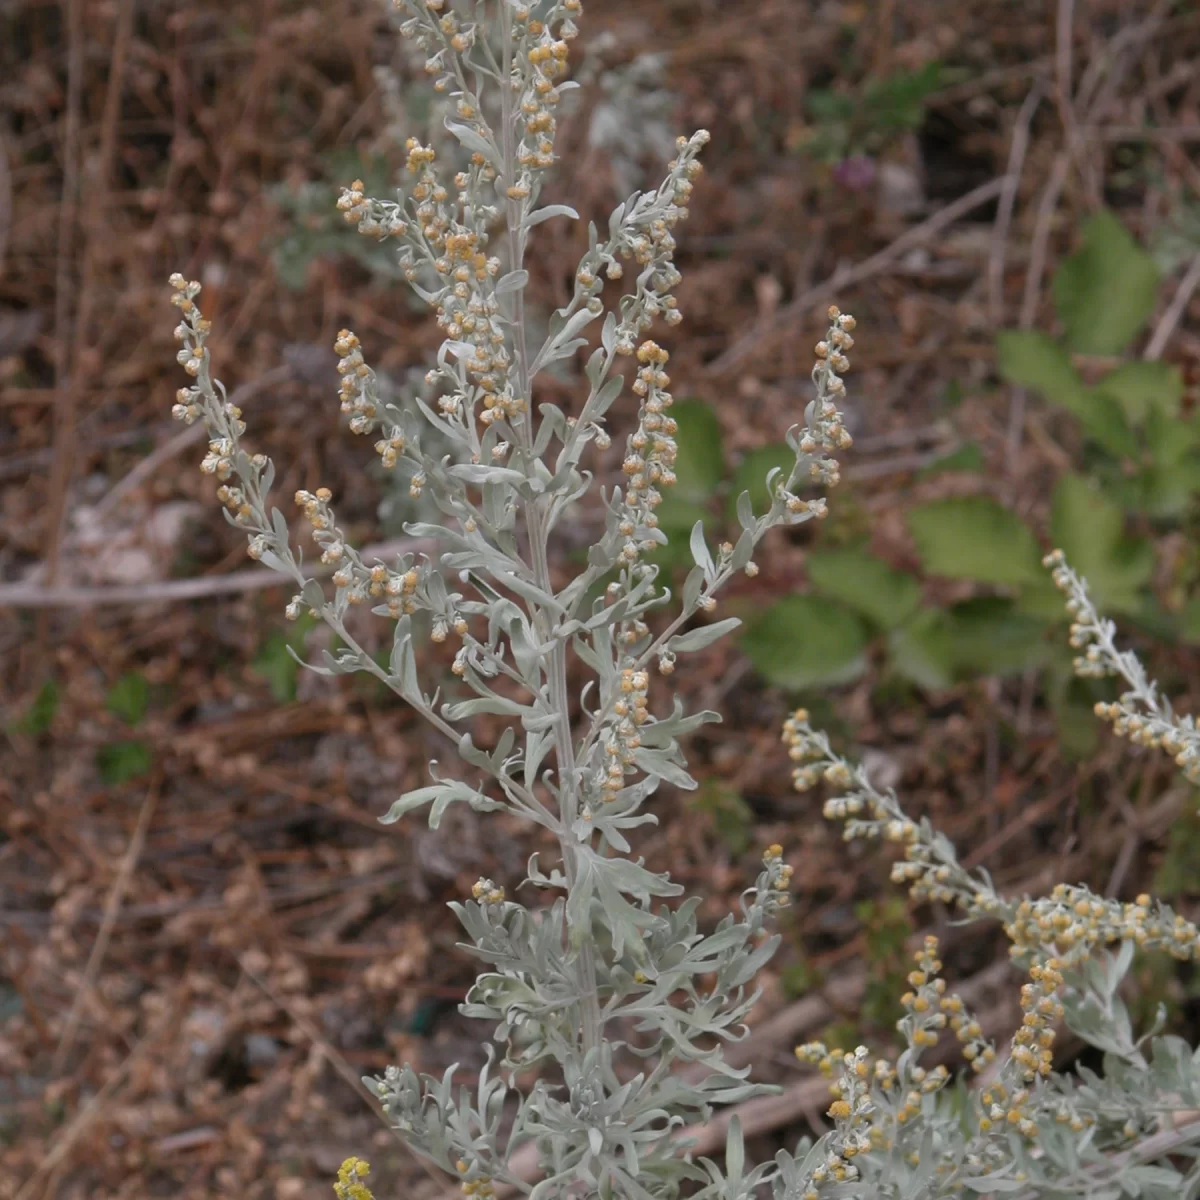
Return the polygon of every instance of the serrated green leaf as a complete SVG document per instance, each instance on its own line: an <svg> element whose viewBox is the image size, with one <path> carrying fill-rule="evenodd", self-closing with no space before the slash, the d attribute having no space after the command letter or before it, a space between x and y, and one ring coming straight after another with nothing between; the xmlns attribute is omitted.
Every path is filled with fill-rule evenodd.
<svg viewBox="0 0 1200 1200"><path fill-rule="evenodd" d="M890 632L888 643L890 666L898 675L921 688L936 690L948 687L954 682L954 664L951 644L947 636L945 613L934 609L920 609L908 623Z"/></svg>
<svg viewBox="0 0 1200 1200"><path fill-rule="evenodd" d="M1081 416L1086 410L1088 401L1088 388L1072 364L1066 350L1047 334L1038 331L1006 330L996 335L997 365L1001 375L1011 384L1036 390L1050 402Z"/></svg>
<svg viewBox="0 0 1200 1200"><path fill-rule="evenodd" d="M729 492L728 513L730 519L736 518L737 499L742 492L748 492L754 513L761 515L768 510L773 499L767 488L766 479L771 470L777 467L785 472L790 472L796 460L796 453L784 443L777 443L750 451L741 460L734 472Z"/></svg>
<svg viewBox="0 0 1200 1200"><path fill-rule="evenodd" d="M1153 258L1138 245L1117 217L1106 210L1097 213L1084 224L1081 247L1061 264L1054 277L1053 290L1057 311L1066 331L1067 344L1075 351L1098 355L1121 354L1150 318L1155 306L1161 276Z"/></svg>
<svg viewBox="0 0 1200 1200"><path fill-rule="evenodd" d="M675 437L677 452L674 468L676 483L670 492L681 501L702 504L712 496L724 477L725 468L721 427L715 413L710 406L699 400L685 400L674 405L670 413L678 425Z"/></svg>
<svg viewBox="0 0 1200 1200"><path fill-rule="evenodd" d="M1152 410L1148 414L1142 431L1146 446L1157 467L1179 465L1190 456L1194 456L1200 445L1200 430L1193 421L1186 421Z"/></svg>
<svg viewBox="0 0 1200 1200"><path fill-rule="evenodd" d="M1102 387L1089 391L1085 408L1076 414L1087 435L1114 458L1120 460L1128 459L1136 453L1136 438L1120 400Z"/></svg>
<svg viewBox="0 0 1200 1200"><path fill-rule="evenodd" d="M1040 663L1046 657L1045 622L1020 612L1011 601L998 597L976 597L945 610L921 609L909 623L889 635L890 666L902 677L923 688L938 690L958 680L979 676L1020 674Z"/></svg>
<svg viewBox="0 0 1200 1200"><path fill-rule="evenodd" d="M952 606L946 614L947 651L956 676L1022 674L1044 661L1047 655L1046 628L1044 622L1020 612L1011 601L998 597L977 597Z"/></svg>
<svg viewBox="0 0 1200 1200"><path fill-rule="evenodd" d="M920 584L912 575L892 568L875 556L860 547L810 551L805 562L809 577L820 592L842 602L884 630L895 628L914 612L920 600Z"/></svg>
<svg viewBox="0 0 1200 1200"><path fill-rule="evenodd" d="M1031 530L1013 513L987 497L975 496L934 501L910 510L906 519L918 547L924 567L931 574L995 584L1018 586L1035 581L1042 572L1038 545Z"/></svg>
<svg viewBox="0 0 1200 1200"><path fill-rule="evenodd" d="M136 671L122 675L110 688L106 698L106 707L108 711L131 727L137 725L145 714L149 696L149 686L144 676Z"/></svg>
<svg viewBox="0 0 1200 1200"><path fill-rule="evenodd" d="M742 639L742 648L759 673L771 683L793 690L848 682L862 675L866 665L865 653L868 637L863 624L852 611L833 601L816 595L787 596L769 607L747 630Z"/></svg>
<svg viewBox="0 0 1200 1200"><path fill-rule="evenodd" d="M1112 503L1087 479L1079 475L1067 474L1060 479L1052 501L1051 530L1055 545L1064 550L1072 567L1087 579L1095 600L1101 609L1127 611L1137 606L1140 592L1149 580L1154 564L1153 544L1147 540L1125 537L1123 516L1118 506Z"/></svg>
<svg viewBox="0 0 1200 1200"><path fill-rule="evenodd" d="M1176 366L1158 361L1137 360L1122 364L1104 376L1096 385L1119 401L1130 423L1140 425L1152 411L1167 417L1177 417L1183 394L1183 379L1181 370Z"/></svg>
<svg viewBox="0 0 1200 1200"><path fill-rule="evenodd" d="M142 741L121 741L108 744L99 748L96 760L101 779L106 785L114 786L145 774L150 770L152 763L152 755L149 747Z"/></svg>

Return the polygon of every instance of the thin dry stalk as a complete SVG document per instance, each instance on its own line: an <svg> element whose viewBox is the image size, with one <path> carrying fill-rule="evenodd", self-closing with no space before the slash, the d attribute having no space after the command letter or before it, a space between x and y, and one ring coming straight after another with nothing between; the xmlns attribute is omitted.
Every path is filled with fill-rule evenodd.
<svg viewBox="0 0 1200 1200"><path fill-rule="evenodd" d="M124 896L143 848L147 832L154 815L160 793L161 779L156 777L151 784L141 807L135 827L105 902L102 920L52 1060L51 1075L58 1076L74 1044L82 1017L84 1002L91 992L108 947Z"/></svg>

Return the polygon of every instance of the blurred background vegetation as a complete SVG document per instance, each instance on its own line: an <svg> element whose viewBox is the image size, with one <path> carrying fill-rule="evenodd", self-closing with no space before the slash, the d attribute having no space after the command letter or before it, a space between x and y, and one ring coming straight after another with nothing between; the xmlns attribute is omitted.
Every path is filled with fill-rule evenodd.
<svg viewBox="0 0 1200 1200"><path fill-rule="evenodd" d="M482 873L512 886L530 846L480 831L474 813L450 815L439 831L376 825L377 815L452 749L370 682L315 680L295 662L327 648L321 629L282 620L284 595L251 570L197 470L197 442L168 420L178 377L164 280L176 268L203 280L219 374L242 399L253 442L281 464L279 495L328 485L359 544L393 540L416 512L339 425L332 337L349 325L392 389L415 392L438 331L397 281L389 250L355 236L333 211L339 185L360 176L379 194L395 180L405 136L438 139L428 87L373 0L10 0L0 13L0 1197L321 1197L346 1153L374 1158L380 1194L434 1196L440 1189L390 1140L354 1079L403 1057L432 1072L481 1063L480 1033L454 1011L472 976L445 905ZM811 351L831 300L859 318L848 418L856 439L826 521L777 538L723 607L746 627L672 676L675 690L727 717L688 746L703 786L691 796L664 791L644 853L704 897L708 920L727 910L771 840L794 862L797 897L761 1008L811 1035L890 1043L907 950L919 931L939 931L952 980L975 980L1004 950L993 930L964 932L890 888L886 853L843 848L814 797L793 795L777 731L797 700L1010 890L1040 892L1061 878L1125 897L1153 890L1195 919L1200 861L1198 798L1163 757L1112 743L1090 714L1106 686L1072 679L1063 614L1037 560L1060 545L1184 711L1200 696L1200 11L1187 2L608 0L588 6L552 195L599 222L630 189L652 185L676 133L704 125L714 133L681 251L683 327L668 336L681 426L679 478L663 523L721 529L742 487L756 495L807 399ZM540 227L529 295L540 320L567 296L587 225ZM1142 1015L1164 1002L1181 1032L1200 1036L1199 985L1188 969L1154 960L1138 974ZM759 1049L760 1074L790 1088L797 1078L787 1037ZM585 547L591 513L554 550L564 577ZM544 387L569 408L579 380L569 364ZM761 1130L761 1153L798 1132L795 1125Z"/></svg>

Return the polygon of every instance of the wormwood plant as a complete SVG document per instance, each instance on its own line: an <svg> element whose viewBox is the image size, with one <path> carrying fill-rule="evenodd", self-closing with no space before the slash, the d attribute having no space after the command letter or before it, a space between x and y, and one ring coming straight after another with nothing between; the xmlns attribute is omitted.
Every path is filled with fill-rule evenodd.
<svg viewBox="0 0 1200 1200"><path fill-rule="evenodd" d="M724 1061L723 1044L744 1036L756 975L778 945L770 921L787 899L790 870L773 844L737 912L702 932L696 897L672 905L681 888L637 859L629 835L656 818L645 806L661 784L692 788L679 741L715 713L689 714L654 677L733 629L735 619L708 621L720 589L736 572L755 573L753 550L770 528L823 516L826 501L800 493L838 481L832 451L850 445L838 410L855 321L835 308L815 355L814 393L789 439L794 461L768 476L765 512L740 496L738 541L711 548L699 521L689 535L693 565L675 598L646 557L665 540L656 514L676 460L667 350L647 336L655 320L677 326L675 244L707 133L681 139L661 185L616 207L603 234L593 227L568 300L536 345L525 315L526 247L542 221L577 216L564 204L539 205L581 0L401 1L401 32L424 50L462 160L448 166L417 140L408 142L409 189L396 200L370 199L355 181L337 206L364 235L395 244L400 268L446 334L423 396L400 401L382 392L353 332L338 334L341 405L354 432L372 436L382 463L435 502L444 519L408 527L438 548L426 556L366 562L341 532L328 489L296 494L333 583L331 592L306 574L282 512L267 505L274 467L242 447L243 420L212 373L197 283L173 276L181 364L194 381L177 394L176 416L205 422L211 439L201 470L215 477L230 522L248 533L250 555L296 583L287 615L324 620L341 640L318 671L372 673L457 745L457 768L396 801L385 822L425 807L434 827L453 803L519 818L557 846L556 862L530 858L525 882L550 898L531 910L484 877L454 909L483 968L462 1009L493 1026L475 1091L398 1066L369 1083L403 1140L479 1199L504 1186L531 1197L746 1198L769 1187L776 1200L866 1197L1196 1195L1200 1178L1170 1156L1200 1144L1200 1122L1171 1118L1200 1103L1200 1063L1178 1038L1136 1038L1117 990L1137 945L1189 958L1200 944L1197 928L1145 896L1125 905L1064 885L1045 898L1005 899L982 873L961 868L949 843L846 761L799 711L785 731L802 788L823 779L840 792L825 807L851 837L878 836L904 848L894 874L919 896L958 906L965 918L1002 920L1028 980L1021 994L1023 1024L1001 1050L941 980L934 941L920 949L899 1028L905 1048L894 1062L813 1045L798 1052L833 1075L832 1130L760 1164L748 1163L736 1118L720 1162L691 1157L686 1129L714 1110L770 1091ZM1166 748L1193 774L1200 754L1193 722L1177 718L1091 606L1082 582L1055 556L1047 563L1068 595L1081 672L1123 674L1129 688L1103 715L1136 741ZM622 361L630 362L639 409L620 464L622 484L600 491L605 527L575 577L556 582L548 545L593 485L591 464L612 445L605 418L625 383ZM538 375L554 362L575 360L598 332L577 406L533 405ZM1062 1020L1105 1053L1104 1073L1053 1074L1054 1033ZM984 1087L953 1089L948 1068L919 1063L948 1026ZM379 664L357 641L349 611L361 605L394 624L390 661ZM454 645L446 693L421 682L419 641ZM366 1163L347 1159L334 1187L341 1198L369 1198ZM509 721L495 745L475 745L469 722L483 712ZM577 698L568 691L568 659L586 680ZM537 1082L520 1088L516 1074L537 1066Z"/></svg>

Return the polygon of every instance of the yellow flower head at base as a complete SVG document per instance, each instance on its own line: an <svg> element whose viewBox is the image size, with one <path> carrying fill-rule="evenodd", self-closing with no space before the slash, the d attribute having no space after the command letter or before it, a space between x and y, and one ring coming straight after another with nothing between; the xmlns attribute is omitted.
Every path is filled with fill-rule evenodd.
<svg viewBox="0 0 1200 1200"><path fill-rule="evenodd" d="M337 1180L332 1187L338 1200L374 1200L373 1194L367 1185L363 1182L370 1173L370 1168L367 1160L351 1157L344 1161L338 1171Z"/></svg>

